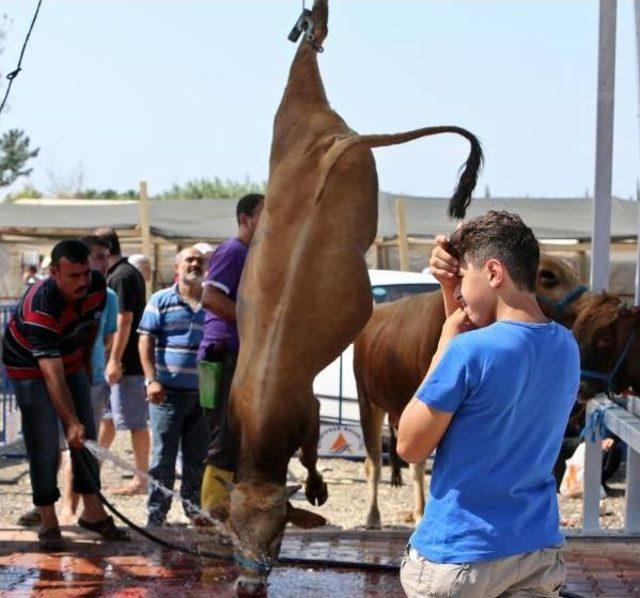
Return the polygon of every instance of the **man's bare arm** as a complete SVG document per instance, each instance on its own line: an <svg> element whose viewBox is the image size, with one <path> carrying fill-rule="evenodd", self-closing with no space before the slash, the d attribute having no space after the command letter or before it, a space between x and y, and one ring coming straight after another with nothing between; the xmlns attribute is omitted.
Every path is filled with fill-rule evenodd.
<svg viewBox="0 0 640 598"><path fill-rule="evenodd" d="M453 417L452 413L442 412L431 407L414 397L404 410L399 423L397 443L397 454L408 463L418 463L424 461L437 447L445 433Z"/></svg>
<svg viewBox="0 0 640 598"><path fill-rule="evenodd" d="M146 378L156 378L155 359L155 337L149 334L140 334L138 346L142 368Z"/></svg>
<svg viewBox="0 0 640 598"><path fill-rule="evenodd" d="M413 397L401 415L398 429L397 446L397 454L408 463L418 463L424 461L438 446L452 419L453 414L439 411L425 404L417 398ZM441 343L433 358L426 377L430 375L439 363L446 349L446 343Z"/></svg>
<svg viewBox="0 0 640 598"><path fill-rule="evenodd" d="M113 336L113 342L109 359L106 369L106 375L110 384L118 383L122 376L122 358L131 333L133 318L133 312L128 311L118 312L117 321L117 329Z"/></svg>
<svg viewBox="0 0 640 598"><path fill-rule="evenodd" d="M39 359L38 363L43 374L48 393L54 407L65 428L67 440L72 448L80 448L84 439L84 429L77 416L70 390L66 382L63 363L61 358L45 358Z"/></svg>
<svg viewBox="0 0 640 598"><path fill-rule="evenodd" d="M429 262L431 272L434 277L440 282L443 294L445 314L448 318L459 306L455 297L455 290L458 283L458 274L459 264L457 259L449 253L449 243L448 238L442 235L438 235L435 239L436 243L432 251Z"/></svg>
<svg viewBox="0 0 640 598"><path fill-rule="evenodd" d="M121 361L131 333L133 318L133 312L127 311L119 312L117 318L117 329L113 336L113 344L111 350L111 357L114 361L121 362Z"/></svg>
<svg viewBox="0 0 640 598"><path fill-rule="evenodd" d="M154 378L155 379L146 385L146 395L148 400L154 404L158 405L163 403L166 398L166 393L164 387L160 381L156 379L155 352L156 338L150 334L140 334L138 347L142 366L144 373L146 379Z"/></svg>
<svg viewBox="0 0 640 598"><path fill-rule="evenodd" d="M105 355L107 356L110 354L114 339L114 333L110 333L112 334L105 335L104 338Z"/></svg>
<svg viewBox="0 0 640 598"><path fill-rule="evenodd" d="M223 291L212 285L204 285L201 303L204 308L227 320L234 321L236 320L236 303L227 296Z"/></svg>
<svg viewBox="0 0 640 598"><path fill-rule="evenodd" d="M397 452L399 456L409 463L416 463L424 461L437 447L451 422L454 414L441 411L427 405L414 396L402 413L398 427ZM433 357L425 379L429 377L441 361L451 339L469 329L470 322L463 309L457 308L447 319L444 325L437 349Z"/></svg>

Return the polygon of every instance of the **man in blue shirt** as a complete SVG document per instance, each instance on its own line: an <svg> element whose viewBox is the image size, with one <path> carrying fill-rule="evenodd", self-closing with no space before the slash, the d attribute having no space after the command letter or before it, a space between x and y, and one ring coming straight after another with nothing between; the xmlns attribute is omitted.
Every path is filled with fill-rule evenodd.
<svg viewBox="0 0 640 598"><path fill-rule="evenodd" d="M192 505L199 505L199 497L209 436L206 421L199 402L197 362L197 353L201 340L205 314L199 302L204 268L202 255L196 248L187 248L178 253L174 265L178 282L170 288L154 293L145 308L138 330L140 356L145 376L146 395L150 405L149 411L152 436L152 460L149 474L167 488L174 489L176 457L181 444L183 459L181 493L185 514L192 519L197 515ZM148 527L158 527L163 525L171 505L171 498L150 485L148 504Z"/></svg>
<svg viewBox="0 0 640 598"><path fill-rule="evenodd" d="M560 549L564 539L560 532L556 490L552 472L579 383L579 351L570 331L547 319L539 309L534 291L540 249L532 232L515 213L491 212L463 225L449 240L439 237L429 265L442 286L447 319L427 376L400 418L397 453L409 462L421 462L437 447L428 502L424 516L411 537L401 570L401 580L407 596L450 596L490 598L500 596L558 596L565 572Z"/></svg>

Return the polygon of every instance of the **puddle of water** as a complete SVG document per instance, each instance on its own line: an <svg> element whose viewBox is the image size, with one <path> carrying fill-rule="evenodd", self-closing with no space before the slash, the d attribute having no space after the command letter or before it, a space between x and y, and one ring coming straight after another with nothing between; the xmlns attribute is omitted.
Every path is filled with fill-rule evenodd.
<svg viewBox="0 0 640 598"><path fill-rule="evenodd" d="M14 595L45 594L52 592L56 595L75 596L83 595L102 596L145 596L162 597L213 596L224 598L236 596L232 585L238 570L227 564L209 564L205 566L190 558L178 560L171 558L171 566L165 566L149 561L149 550L142 549L139 556L68 557L49 557L46 562L39 562L37 568L28 562L28 556L38 559L38 555L23 555L20 564L0 568L0 587ZM300 597L310 598L332 596L347 596L351 598L404 596L397 575L356 571L338 571L289 567L280 567L273 570L268 582L267 595L276 598Z"/></svg>

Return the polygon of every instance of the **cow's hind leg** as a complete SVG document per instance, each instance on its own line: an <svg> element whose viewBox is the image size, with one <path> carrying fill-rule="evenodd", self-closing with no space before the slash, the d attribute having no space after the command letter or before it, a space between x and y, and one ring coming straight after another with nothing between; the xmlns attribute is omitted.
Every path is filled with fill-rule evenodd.
<svg viewBox="0 0 640 598"><path fill-rule="evenodd" d="M307 469L308 473L307 479L305 485L305 493L308 500L311 504L320 506L325 503L328 497L327 485L318 471L316 467L318 455L317 451L319 436L319 402L315 397L312 401L314 411L305 440L301 446L300 455L300 460L303 466Z"/></svg>
<svg viewBox="0 0 640 598"><path fill-rule="evenodd" d="M379 529L381 525L381 519L378 504L378 486L381 474L381 468L382 430L385 412L365 399L361 398L360 403L361 422L367 455L365 462L365 469L371 502L366 522L366 527L372 529Z"/></svg>
<svg viewBox="0 0 640 598"><path fill-rule="evenodd" d="M425 503L425 487L424 483L425 461L418 463L410 464L410 468L414 487L414 513L413 511L414 522L417 523L422 519Z"/></svg>
<svg viewBox="0 0 640 598"><path fill-rule="evenodd" d="M403 462L397 453L397 425L390 423L389 428L390 439L389 442L389 462L391 469L391 478L390 482L393 487L400 487L403 485L402 476L402 466Z"/></svg>

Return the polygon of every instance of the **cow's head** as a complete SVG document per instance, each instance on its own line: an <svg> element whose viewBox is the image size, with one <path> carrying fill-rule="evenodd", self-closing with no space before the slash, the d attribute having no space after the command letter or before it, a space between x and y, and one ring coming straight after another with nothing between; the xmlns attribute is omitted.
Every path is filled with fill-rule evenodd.
<svg viewBox="0 0 640 598"><path fill-rule="evenodd" d="M636 308L628 308L623 305L619 297L606 293L591 298L578 315L573 327L573 332L580 349L582 376L580 391L581 398L588 399L610 387L615 393L631 387L636 391L640 390L640 311ZM606 377L611 376L610 384Z"/></svg>
<svg viewBox="0 0 640 598"><path fill-rule="evenodd" d="M540 258L536 281L536 292L548 299L554 301L561 301L567 294L580 285L580 280L569 264L559 258L543 254Z"/></svg>
<svg viewBox="0 0 640 598"><path fill-rule="evenodd" d="M288 522L305 529L326 525L326 520L320 515L291 506L290 499L300 487L299 485L284 487L278 484L264 483L240 483L236 485L220 479L231 493L227 512L223 514L229 527L238 540L236 548L236 559L240 572L236 585L237 591L244 594L255 594L263 591L270 566L278 557L285 527Z"/></svg>

